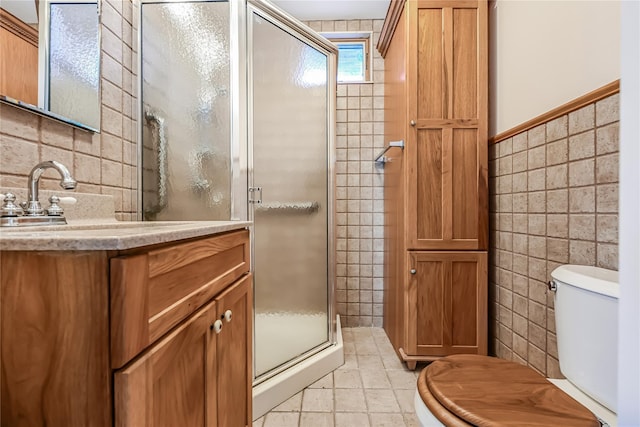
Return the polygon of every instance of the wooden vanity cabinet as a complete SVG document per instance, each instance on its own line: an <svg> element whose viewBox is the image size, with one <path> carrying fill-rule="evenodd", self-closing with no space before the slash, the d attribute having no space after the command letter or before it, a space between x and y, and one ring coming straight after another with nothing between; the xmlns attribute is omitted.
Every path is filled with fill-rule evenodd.
<svg viewBox="0 0 640 427"><path fill-rule="evenodd" d="M487 0L392 0L380 36L378 48L385 60L385 142L404 140L404 149L389 149L385 169L385 260L384 327L399 356L413 368L418 361L426 361L452 353L487 353L487 296L488 204L487 99L488 93Z"/></svg>
<svg viewBox="0 0 640 427"><path fill-rule="evenodd" d="M5 426L118 426L245 427L251 424L252 328L252 283L249 271L249 231L239 230L184 241L118 251L1 251L0 256L3 270L0 279L2 377L0 425Z"/></svg>
<svg viewBox="0 0 640 427"><path fill-rule="evenodd" d="M185 426L192 427L249 426L251 382L250 359L252 286L251 275L246 275L165 337L146 351L130 365L116 372L114 378L115 412L115 426L129 427L148 426Z"/></svg>

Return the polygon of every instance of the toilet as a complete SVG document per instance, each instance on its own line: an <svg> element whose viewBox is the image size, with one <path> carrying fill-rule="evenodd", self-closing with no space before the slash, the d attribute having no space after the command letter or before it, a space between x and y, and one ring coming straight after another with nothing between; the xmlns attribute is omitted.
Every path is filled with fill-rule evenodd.
<svg viewBox="0 0 640 427"><path fill-rule="evenodd" d="M472 355L451 355L432 362L420 374L414 401L416 414L422 426L513 426L517 425L538 426L617 426L616 412L617 392L617 321L619 289L618 272L590 266L564 265L551 272L550 290L555 291L555 318L560 369L566 379L546 379L531 368L495 357Z"/></svg>

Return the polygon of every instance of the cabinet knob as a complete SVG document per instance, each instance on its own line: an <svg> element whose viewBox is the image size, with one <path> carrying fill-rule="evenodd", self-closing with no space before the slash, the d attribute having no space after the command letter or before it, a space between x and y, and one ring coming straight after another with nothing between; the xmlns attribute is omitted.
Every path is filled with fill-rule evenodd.
<svg viewBox="0 0 640 427"><path fill-rule="evenodd" d="M223 325L223 324L221 320L217 320L212 324L210 326L210 330L215 331L216 334L218 334L221 332Z"/></svg>
<svg viewBox="0 0 640 427"><path fill-rule="evenodd" d="M414 275L417 273L417 270L415 269L411 269L410 272L413 276Z"/></svg>
<svg viewBox="0 0 640 427"><path fill-rule="evenodd" d="M225 322L230 322L232 319L232 311L230 310L226 310L223 316L223 318L227 321Z"/></svg>
<svg viewBox="0 0 640 427"><path fill-rule="evenodd" d="M415 120L411 120L410 123L410 124L412 127L416 126L416 122Z"/></svg>

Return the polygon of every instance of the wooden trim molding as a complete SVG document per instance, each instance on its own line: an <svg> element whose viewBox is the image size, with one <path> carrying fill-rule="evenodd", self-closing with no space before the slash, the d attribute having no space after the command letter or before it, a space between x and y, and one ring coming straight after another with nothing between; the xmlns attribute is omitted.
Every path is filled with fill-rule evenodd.
<svg viewBox="0 0 640 427"><path fill-rule="evenodd" d="M494 136L489 139L489 143L498 143L511 137L574 111L612 95L619 93L620 87L620 80L618 79L604 86L575 99L543 114L501 133Z"/></svg>
<svg viewBox="0 0 640 427"><path fill-rule="evenodd" d="M383 58L386 56L388 50L394 33L403 11L404 5L406 0L391 0L385 19L378 42L376 47Z"/></svg>
<svg viewBox="0 0 640 427"><path fill-rule="evenodd" d="M17 18L13 15L3 9L0 8L0 27L10 32L36 47L38 47L38 31Z"/></svg>

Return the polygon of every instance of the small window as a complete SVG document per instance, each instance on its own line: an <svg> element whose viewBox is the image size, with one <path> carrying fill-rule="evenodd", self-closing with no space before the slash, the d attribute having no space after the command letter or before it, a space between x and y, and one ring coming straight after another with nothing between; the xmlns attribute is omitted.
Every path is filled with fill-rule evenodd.
<svg viewBox="0 0 640 427"><path fill-rule="evenodd" d="M324 36L337 45L339 50L338 57L338 64L337 79L338 83L357 83L368 82L371 80L370 71L370 35L361 33L325 33Z"/></svg>

